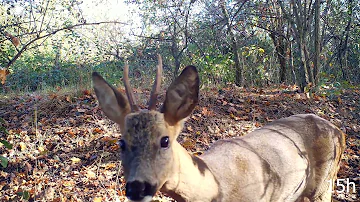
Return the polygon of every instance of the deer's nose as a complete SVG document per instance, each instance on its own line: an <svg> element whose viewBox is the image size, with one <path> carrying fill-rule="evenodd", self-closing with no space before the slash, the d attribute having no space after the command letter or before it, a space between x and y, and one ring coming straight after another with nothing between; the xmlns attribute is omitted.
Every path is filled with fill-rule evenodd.
<svg viewBox="0 0 360 202"><path fill-rule="evenodd" d="M126 185L126 197L131 200L134 201L140 201L145 198L143 197L150 196L152 197L155 193L156 191L156 187L147 182L142 182L135 180L136 181L128 182Z"/></svg>

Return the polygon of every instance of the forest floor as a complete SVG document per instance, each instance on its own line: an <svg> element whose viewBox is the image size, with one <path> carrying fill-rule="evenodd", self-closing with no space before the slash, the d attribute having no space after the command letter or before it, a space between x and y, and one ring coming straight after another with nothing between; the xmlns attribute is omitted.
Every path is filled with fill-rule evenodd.
<svg viewBox="0 0 360 202"><path fill-rule="evenodd" d="M103 115L93 92L85 90L76 94L63 92L40 94L35 93L26 95L6 97L0 97L0 116L4 121L0 126L7 129L0 132L0 138L12 144L12 150L0 144L0 155L5 157L10 161L5 169L0 166L0 201L102 201L124 201L124 180L122 176L119 147L117 141L121 135L117 126ZM347 134L346 141L347 147L342 159L338 178L347 179L356 184L356 190L343 193L335 192L334 197L341 201L360 201L360 89L343 90L339 95L325 96L316 96L310 100L303 94L296 93L291 86L281 86L262 89L248 89L229 86L223 89L202 89L200 102L186 123L183 131L178 140L188 151L199 153L207 149L215 140L244 135L267 123L280 118L301 113L314 113L332 122ZM137 90L136 95L142 103L150 92ZM166 197L159 193L155 201L171 201ZM163 93L158 101L165 99ZM144 107L144 103L139 106Z"/></svg>

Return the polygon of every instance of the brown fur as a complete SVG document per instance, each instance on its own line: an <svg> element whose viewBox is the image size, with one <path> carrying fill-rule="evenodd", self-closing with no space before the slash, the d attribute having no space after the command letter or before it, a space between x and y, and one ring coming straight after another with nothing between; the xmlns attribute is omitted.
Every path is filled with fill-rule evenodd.
<svg viewBox="0 0 360 202"><path fill-rule="evenodd" d="M108 117L120 125L126 148L122 154L122 164L124 168L125 180L131 181L147 182L156 186L156 190L160 190L167 193L179 202L188 201L195 202L199 201L210 202L254 201L258 202L265 201L277 202L290 201L331 201L331 188L328 180L336 178L340 160L345 147L345 134L328 121L311 114L296 115L276 121L243 137L217 141L209 150L199 157L189 154L176 140L182 129L185 117L189 115L198 101L199 80L195 67L189 66L183 72L168 89L163 107L161 112L146 110L130 113L130 108L126 98L97 74L93 74L94 87L101 106ZM170 144L168 148L161 148L160 143L163 137L169 137Z"/></svg>

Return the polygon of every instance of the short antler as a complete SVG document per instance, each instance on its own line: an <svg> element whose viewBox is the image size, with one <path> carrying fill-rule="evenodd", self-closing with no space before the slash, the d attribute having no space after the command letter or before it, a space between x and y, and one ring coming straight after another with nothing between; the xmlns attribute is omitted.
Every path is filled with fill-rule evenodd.
<svg viewBox="0 0 360 202"><path fill-rule="evenodd" d="M132 91L132 89L130 85L128 74L129 70L129 67L126 61L124 68L124 73L123 77L125 88L125 89L131 109L133 112L138 111L139 111L139 109L135 102L134 95Z"/></svg>
<svg viewBox="0 0 360 202"><path fill-rule="evenodd" d="M160 90L161 85L162 69L163 69L162 64L162 58L160 54L158 54L158 63L157 68L156 77L152 90L150 97L149 105L148 109L150 110L154 110L156 108L157 98L158 95Z"/></svg>

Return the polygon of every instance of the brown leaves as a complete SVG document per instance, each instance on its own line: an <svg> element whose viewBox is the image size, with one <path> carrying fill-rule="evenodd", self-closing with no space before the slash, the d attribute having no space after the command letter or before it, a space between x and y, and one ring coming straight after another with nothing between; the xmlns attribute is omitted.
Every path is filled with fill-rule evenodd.
<svg viewBox="0 0 360 202"><path fill-rule="evenodd" d="M20 45L20 41L18 37L14 36L11 34L7 32L5 32L5 36L9 38L10 38L11 41L14 46L16 46Z"/></svg>
<svg viewBox="0 0 360 202"><path fill-rule="evenodd" d="M6 81L6 76L10 73L8 69L4 68L0 68L0 81L2 85L4 85Z"/></svg>
<svg viewBox="0 0 360 202"><path fill-rule="evenodd" d="M117 143L119 133L112 133L116 128L104 128L94 120L94 116L103 118L97 107L97 102L89 92L83 92L82 96L75 98L69 94L51 93L47 95L41 95L17 97L1 102L0 115L5 121L5 125L10 134L5 137L15 146L10 150L5 150L0 145L0 155L10 156L8 170L0 171L0 201L19 201L21 197L28 197L32 199L47 201L76 201L80 199L84 201L93 201L95 195L100 194L105 202L115 198L117 190L124 185L115 183L119 167L119 162L109 162L109 157L119 160L118 153L119 149ZM108 153L105 158L102 153Z"/></svg>
<svg viewBox="0 0 360 202"><path fill-rule="evenodd" d="M196 141L190 138L186 138L184 142L182 144L183 147L189 150L194 149L195 145L196 145Z"/></svg>
<svg viewBox="0 0 360 202"><path fill-rule="evenodd" d="M202 107L201 114L205 116L205 117L208 116L213 116L214 114L215 113L211 110L210 110L206 107Z"/></svg>
<svg viewBox="0 0 360 202"><path fill-rule="evenodd" d="M117 143L121 136L116 125L103 116L93 95L89 90L83 90L75 96L71 94L54 92L47 95L36 95L16 97L5 101L1 100L0 116L5 120L5 126L9 132L5 139L15 146L11 149L7 150L0 146L0 155L10 156L8 169L0 170L0 201L20 201L17 193L28 194L30 198L42 201L113 201L125 199L124 179L120 170L120 149ZM297 93L292 86L284 85L280 88L249 89L230 87L221 90L213 89L203 92L200 103L186 122L183 132L179 137L181 143L187 150L200 155L203 151L207 150L212 143L220 139L229 138L245 135L256 128L274 120L294 114L303 113L315 113L333 122L348 133L346 154L341 165L339 176L345 178L358 176L360 171L358 160L360 144L358 136L360 129L358 121L360 112L358 104L360 90L347 91L333 99L322 96L313 95L313 100L308 99L305 94Z"/></svg>
<svg viewBox="0 0 360 202"><path fill-rule="evenodd" d="M21 142L19 143L20 151L25 151L27 147L25 143L23 142Z"/></svg>
<svg viewBox="0 0 360 202"><path fill-rule="evenodd" d="M94 128L93 131L93 133L97 134L96 133L100 134L104 132L99 128Z"/></svg>
<svg viewBox="0 0 360 202"><path fill-rule="evenodd" d="M55 189L52 187L50 187L46 189L45 194L45 199L48 200L53 200L54 198L55 193Z"/></svg>
<svg viewBox="0 0 360 202"><path fill-rule="evenodd" d="M96 173L91 170L88 170L85 175L88 179L96 179L97 176Z"/></svg>

